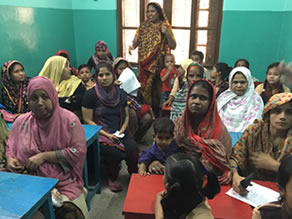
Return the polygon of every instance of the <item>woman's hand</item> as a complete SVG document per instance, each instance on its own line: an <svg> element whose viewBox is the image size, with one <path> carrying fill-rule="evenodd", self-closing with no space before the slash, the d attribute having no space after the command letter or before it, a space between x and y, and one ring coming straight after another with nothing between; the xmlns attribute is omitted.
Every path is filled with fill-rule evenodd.
<svg viewBox="0 0 292 219"><path fill-rule="evenodd" d="M129 45L128 51L131 56L132 54L132 52L131 51L135 49L132 45Z"/></svg>
<svg viewBox="0 0 292 219"><path fill-rule="evenodd" d="M118 80L115 80L114 83L114 85L119 86L122 84L122 81Z"/></svg>
<svg viewBox="0 0 292 219"><path fill-rule="evenodd" d="M41 153L37 154L33 156L28 159L25 165L26 169L30 170L34 170L38 169L39 166L45 162L45 153Z"/></svg>
<svg viewBox="0 0 292 219"><path fill-rule="evenodd" d="M164 174L165 166L158 161L153 161L148 167L148 171L152 174Z"/></svg>
<svg viewBox="0 0 292 219"><path fill-rule="evenodd" d="M269 154L261 152L252 152L254 153L250 153L249 158L252 164L258 169L258 168L265 169L269 170L276 171L278 170L279 166L280 165L278 161L277 161Z"/></svg>
<svg viewBox="0 0 292 219"><path fill-rule="evenodd" d="M23 171L23 165L22 167L18 160L15 159L11 157L7 157L7 162L6 166L7 170L11 172L15 172L18 173Z"/></svg>
<svg viewBox="0 0 292 219"><path fill-rule="evenodd" d="M116 136L112 134L108 134L107 136L111 141L115 143L119 143L120 141L120 139Z"/></svg>
<svg viewBox="0 0 292 219"><path fill-rule="evenodd" d="M169 30L168 32L168 26L164 24L162 24L161 27L161 32L164 34L168 34Z"/></svg>
<svg viewBox="0 0 292 219"><path fill-rule="evenodd" d="M240 176L238 173L234 173L233 175L232 182L232 186L233 190L241 195L246 195L248 192L249 191L245 189L247 188L242 187L240 183L241 181L245 179L245 178Z"/></svg>
<svg viewBox="0 0 292 219"><path fill-rule="evenodd" d="M168 100L163 103L162 106L172 106L174 100L173 96L169 95L169 96Z"/></svg>

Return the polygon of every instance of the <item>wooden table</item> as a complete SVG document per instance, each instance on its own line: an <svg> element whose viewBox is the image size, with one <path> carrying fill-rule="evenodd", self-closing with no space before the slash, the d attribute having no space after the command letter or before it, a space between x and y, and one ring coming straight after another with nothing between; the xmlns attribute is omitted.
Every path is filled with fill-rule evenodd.
<svg viewBox="0 0 292 219"><path fill-rule="evenodd" d="M125 217L125 219L154 219L154 206L156 195L159 192L164 190L163 179L163 175L157 175L141 176L137 174L133 174L130 182L127 195L124 203L123 210L123 214ZM212 200L208 200L210 206L213 214L215 218L234 219L250 219L252 215L252 207L245 203L228 196L225 193L232 187L229 185L221 186L221 192ZM275 183L267 182L260 182L256 181L256 182L268 187L277 191L277 187Z"/></svg>
<svg viewBox="0 0 292 219"><path fill-rule="evenodd" d="M51 189L58 183L58 179L49 178L33 176L22 174L11 173L5 172L0 172L0 218L12 218L10 219L21 218L28 219L41 207L43 207L44 212L46 219L55 219L54 212L51 197Z"/></svg>

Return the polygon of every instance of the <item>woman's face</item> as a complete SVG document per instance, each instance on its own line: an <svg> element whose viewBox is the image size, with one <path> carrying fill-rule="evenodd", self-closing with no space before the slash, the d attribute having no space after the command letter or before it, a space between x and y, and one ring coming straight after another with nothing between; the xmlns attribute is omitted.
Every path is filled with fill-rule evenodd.
<svg viewBox="0 0 292 219"><path fill-rule="evenodd" d="M202 87L203 86L193 86L190 92L188 100L188 110L191 115L196 116L202 118L205 116L208 111L211 100L211 98L207 89Z"/></svg>
<svg viewBox="0 0 292 219"><path fill-rule="evenodd" d="M63 70L61 77L62 80L67 80L71 78L71 67L69 65L69 61L67 61Z"/></svg>
<svg viewBox="0 0 292 219"><path fill-rule="evenodd" d="M20 83L24 81L25 79L25 73L23 67L19 64L14 64L12 67L10 74L11 80L12 80L17 83Z"/></svg>
<svg viewBox="0 0 292 219"><path fill-rule="evenodd" d="M292 103L290 102L289 102L275 108L271 110L270 115L270 126L275 129L279 131L286 131L292 128Z"/></svg>
<svg viewBox="0 0 292 219"><path fill-rule="evenodd" d="M272 67L274 68L270 68L268 71L267 75L267 79L268 83L272 85L276 84L280 82L281 75L277 67Z"/></svg>
<svg viewBox="0 0 292 219"><path fill-rule="evenodd" d="M185 73L185 71L181 65L180 65L177 70L178 70L179 75L177 76L179 77L183 77Z"/></svg>
<svg viewBox="0 0 292 219"><path fill-rule="evenodd" d="M193 81L200 79L201 79L201 74L199 68L195 66L191 66L188 70L187 80L189 84L190 85L191 85Z"/></svg>
<svg viewBox="0 0 292 219"><path fill-rule="evenodd" d="M124 69L128 67L127 63L124 61L122 61L118 64L117 69L117 75L119 76L124 70Z"/></svg>
<svg viewBox="0 0 292 219"><path fill-rule="evenodd" d="M151 21L153 23L157 23L159 20L159 15L157 10L151 5L149 5L146 12L147 19Z"/></svg>
<svg viewBox="0 0 292 219"><path fill-rule="evenodd" d="M37 89L39 90L35 90L31 95L29 99L29 106L31 110L34 114L36 118L42 119L47 117L50 116L53 110L53 104L46 91L42 89Z"/></svg>
<svg viewBox="0 0 292 219"><path fill-rule="evenodd" d="M96 51L96 55L101 59L106 59L107 55L107 50L104 48L96 48L95 51Z"/></svg>
<svg viewBox="0 0 292 219"><path fill-rule="evenodd" d="M113 77L113 73L110 71L109 71L107 67L101 67L99 70L98 74L97 75L97 80L101 86L105 88L110 86L111 85L112 85L114 79Z"/></svg>
<svg viewBox="0 0 292 219"><path fill-rule="evenodd" d="M236 73L233 78L232 81L231 85L231 89L236 95L240 96L244 95L248 88L248 82L245 76L241 73Z"/></svg>

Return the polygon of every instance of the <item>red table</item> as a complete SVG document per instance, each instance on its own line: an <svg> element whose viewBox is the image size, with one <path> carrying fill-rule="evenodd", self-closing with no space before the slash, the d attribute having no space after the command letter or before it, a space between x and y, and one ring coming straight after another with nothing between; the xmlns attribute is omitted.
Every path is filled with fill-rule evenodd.
<svg viewBox="0 0 292 219"><path fill-rule="evenodd" d="M123 212L125 219L154 219L154 206L156 195L159 192L164 190L163 179L163 175L157 175L141 176L137 174L133 174L130 182L126 198L124 203ZM221 186L221 192L212 200L208 200L210 206L213 214L215 218L234 219L247 219L251 218L252 214L252 209L249 205L245 203L228 196L225 193L231 188L230 184L225 186ZM277 191L277 187L275 183L267 182L261 182L255 181L262 185L270 188Z"/></svg>

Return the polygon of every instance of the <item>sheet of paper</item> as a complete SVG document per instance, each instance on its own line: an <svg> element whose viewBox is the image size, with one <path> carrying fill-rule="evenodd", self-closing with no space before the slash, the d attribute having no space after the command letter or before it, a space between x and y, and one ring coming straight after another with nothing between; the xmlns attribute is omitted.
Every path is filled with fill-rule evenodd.
<svg viewBox="0 0 292 219"><path fill-rule="evenodd" d="M119 79L122 83L120 87L122 89L127 93L129 94L133 92L134 91L138 90L139 86L140 88L141 86L135 74L130 68L126 68L121 74L118 79L118 81ZM137 96L137 93L136 94Z"/></svg>
<svg viewBox="0 0 292 219"><path fill-rule="evenodd" d="M280 195L279 193L266 187L265 187L253 182L251 182L252 186L250 186L246 189L249 191L247 195L244 196L240 195L233 190L232 188L226 192L226 194L234 198L249 204L253 206L253 207L257 207L259 205L266 203L273 202L278 200Z"/></svg>

